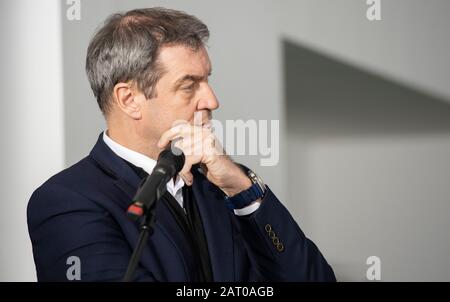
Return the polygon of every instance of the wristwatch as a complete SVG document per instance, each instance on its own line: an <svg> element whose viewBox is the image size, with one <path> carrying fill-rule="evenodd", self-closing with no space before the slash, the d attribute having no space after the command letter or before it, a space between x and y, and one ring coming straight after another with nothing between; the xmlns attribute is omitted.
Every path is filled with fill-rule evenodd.
<svg viewBox="0 0 450 302"><path fill-rule="evenodd" d="M243 170L252 182L252 186L250 188L230 197L225 195L225 200L227 205L230 210L241 209L249 205L258 199L263 198L267 190L266 186L262 180L258 175L248 168L242 165L238 164Z"/></svg>

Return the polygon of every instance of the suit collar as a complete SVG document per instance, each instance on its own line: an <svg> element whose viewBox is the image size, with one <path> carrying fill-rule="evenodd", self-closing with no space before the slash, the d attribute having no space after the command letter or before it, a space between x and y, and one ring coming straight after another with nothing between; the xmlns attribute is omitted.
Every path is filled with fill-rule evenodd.
<svg viewBox="0 0 450 302"><path fill-rule="evenodd" d="M143 154L139 153L124 146L116 142L107 135L107 130L105 130L102 135L102 138L105 144L117 155L123 159L137 167L144 169L149 175L152 172L156 164L155 160Z"/></svg>
<svg viewBox="0 0 450 302"><path fill-rule="evenodd" d="M103 171L112 177L116 180L120 180L122 179L132 186L137 188L140 181L139 177L125 161L114 153L105 143L103 139L103 132L99 136L97 141L90 153L90 157L94 160Z"/></svg>

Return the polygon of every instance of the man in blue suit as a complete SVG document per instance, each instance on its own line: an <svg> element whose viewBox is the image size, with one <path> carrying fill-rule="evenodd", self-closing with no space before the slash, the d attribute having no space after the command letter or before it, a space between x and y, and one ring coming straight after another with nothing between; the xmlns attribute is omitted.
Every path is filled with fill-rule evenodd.
<svg viewBox="0 0 450 302"><path fill-rule="evenodd" d="M52 177L33 193L28 206L28 224L39 281L116 281L122 279L139 235L139 224L128 220L125 213L139 185L153 170L159 153L172 141L186 154L186 162L179 175L167 183L167 192L157 203L155 208L156 220L153 233L145 247L134 280L139 281L335 281L334 273L314 243L307 238L289 213L272 192L254 172L233 162L222 150L211 129L211 112L218 108L218 102L207 80L211 72L211 63L204 45L209 35L208 29L199 19L181 12L160 8L132 10L109 17L90 42L87 53L86 70L91 86L107 122L108 129L102 133L89 155L76 164ZM71 275L72 259L77 259L77 274Z"/></svg>

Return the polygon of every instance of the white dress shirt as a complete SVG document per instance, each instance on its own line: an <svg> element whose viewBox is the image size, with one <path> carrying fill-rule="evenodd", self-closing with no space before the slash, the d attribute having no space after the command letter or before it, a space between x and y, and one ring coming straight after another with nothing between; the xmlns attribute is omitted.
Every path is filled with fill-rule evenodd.
<svg viewBox="0 0 450 302"><path fill-rule="evenodd" d="M103 131L103 139L106 145L117 155L123 159L129 162L135 166L141 168L150 175L156 165L156 161L154 159L125 147L114 141L107 135L107 131ZM185 184L181 177L177 176L176 180L167 182L167 191L175 198L183 209L183 200L182 189ZM255 202L242 209L234 210L235 214L241 216L251 214L259 208L260 204L259 202Z"/></svg>

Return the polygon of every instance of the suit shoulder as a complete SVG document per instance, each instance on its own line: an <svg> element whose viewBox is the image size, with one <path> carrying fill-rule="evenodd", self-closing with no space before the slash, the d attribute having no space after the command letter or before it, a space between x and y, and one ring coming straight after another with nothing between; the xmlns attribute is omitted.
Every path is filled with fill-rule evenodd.
<svg viewBox="0 0 450 302"><path fill-rule="evenodd" d="M95 187L94 179L97 183L102 176L102 171L96 167L95 162L87 157L70 167L65 169L51 177L33 192L28 203L27 210L27 214L29 222L39 218L41 216L55 215L59 212L63 212L73 208L90 208L94 209L97 207L95 203L91 202L84 192L88 192L87 187Z"/></svg>
<svg viewBox="0 0 450 302"><path fill-rule="evenodd" d="M104 172L99 168L94 160L89 156L87 156L78 162L54 175L47 180L41 187L52 185L61 185L67 187L67 188L76 190L76 187L80 184L90 182L94 179L98 179L100 177L105 176Z"/></svg>

